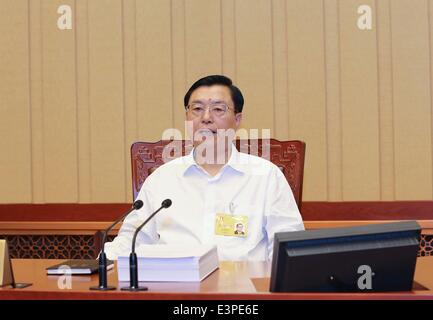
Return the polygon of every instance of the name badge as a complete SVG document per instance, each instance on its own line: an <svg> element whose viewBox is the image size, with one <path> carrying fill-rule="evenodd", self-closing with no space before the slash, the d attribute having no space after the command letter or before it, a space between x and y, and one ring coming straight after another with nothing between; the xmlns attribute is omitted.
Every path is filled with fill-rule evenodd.
<svg viewBox="0 0 433 320"><path fill-rule="evenodd" d="M222 213L217 213L215 223L215 234L225 236L246 237L248 234L248 216L242 215L234 215Z"/></svg>

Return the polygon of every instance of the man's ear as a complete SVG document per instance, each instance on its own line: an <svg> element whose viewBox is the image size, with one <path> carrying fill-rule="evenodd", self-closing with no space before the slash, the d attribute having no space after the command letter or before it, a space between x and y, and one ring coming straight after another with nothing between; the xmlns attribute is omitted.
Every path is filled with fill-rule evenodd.
<svg viewBox="0 0 433 320"><path fill-rule="evenodd" d="M236 113L235 116L236 128L237 130L240 126L240 125L242 118L242 113Z"/></svg>

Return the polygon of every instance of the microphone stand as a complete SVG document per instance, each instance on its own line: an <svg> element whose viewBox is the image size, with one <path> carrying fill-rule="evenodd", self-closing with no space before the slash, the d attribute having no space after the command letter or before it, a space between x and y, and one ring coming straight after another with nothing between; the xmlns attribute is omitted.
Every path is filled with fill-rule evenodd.
<svg viewBox="0 0 433 320"><path fill-rule="evenodd" d="M107 258L105 252L105 245L106 239L108 234L114 226L122 220L130 213L134 210L138 210L143 206L143 202L140 200L136 200L133 204L132 208L127 212L120 217L111 225L104 231L103 236L101 243L101 251L99 257L99 264L98 268L99 278L99 285L90 287L90 290L94 290L105 291L117 289L113 286L107 286Z"/></svg>
<svg viewBox="0 0 433 320"><path fill-rule="evenodd" d="M135 252L136 236L137 238L138 233L158 212L164 208L167 208L171 206L172 202L170 199L167 199L162 202L161 207L145 220L136 230L133 237L132 242L132 250L130 254L129 260L130 266L130 286L121 288L122 291L146 291L149 289L146 287L140 287L138 283L138 265L137 256Z"/></svg>

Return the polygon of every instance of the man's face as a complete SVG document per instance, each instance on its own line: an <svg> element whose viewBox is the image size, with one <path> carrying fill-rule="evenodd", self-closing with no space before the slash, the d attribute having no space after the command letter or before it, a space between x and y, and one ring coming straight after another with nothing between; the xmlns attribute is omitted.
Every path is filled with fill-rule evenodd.
<svg viewBox="0 0 433 320"><path fill-rule="evenodd" d="M212 86L203 86L196 89L191 95L189 101L189 105L197 104L204 106L202 114L196 114L189 108L186 113L186 120L192 122L192 128L194 137L213 135L216 139L217 129L231 129L235 131L239 128L242 117L242 113L235 114L234 109L234 104L231 97L230 90L228 87L221 85L214 85ZM212 112L211 107L218 105L224 105L228 107L227 111L221 115L217 115L217 112ZM202 141L194 141L194 145L198 145Z"/></svg>

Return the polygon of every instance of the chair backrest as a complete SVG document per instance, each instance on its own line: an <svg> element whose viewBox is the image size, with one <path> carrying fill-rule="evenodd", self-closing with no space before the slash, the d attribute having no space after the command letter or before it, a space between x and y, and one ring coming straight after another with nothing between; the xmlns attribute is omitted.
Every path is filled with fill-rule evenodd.
<svg viewBox="0 0 433 320"><path fill-rule="evenodd" d="M236 148L242 152L250 153L262 156L262 151L265 146L269 147L270 153L270 161L279 167L282 171L291 187L299 209L301 210L303 178L306 144L302 141L297 140L289 141L279 141L275 139L266 140L258 139L256 140L236 140ZM133 196L136 200L136 198L139 191L146 178L158 167L164 163L163 158L163 151L165 146L174 141L163 140L156 142L136 142L131 145L132 182ZM175 146L171 151L169 155L172 159L187 154L191 151L192 146L189 142L181 141L176 141L177 143L170 146Z"/></svg>

